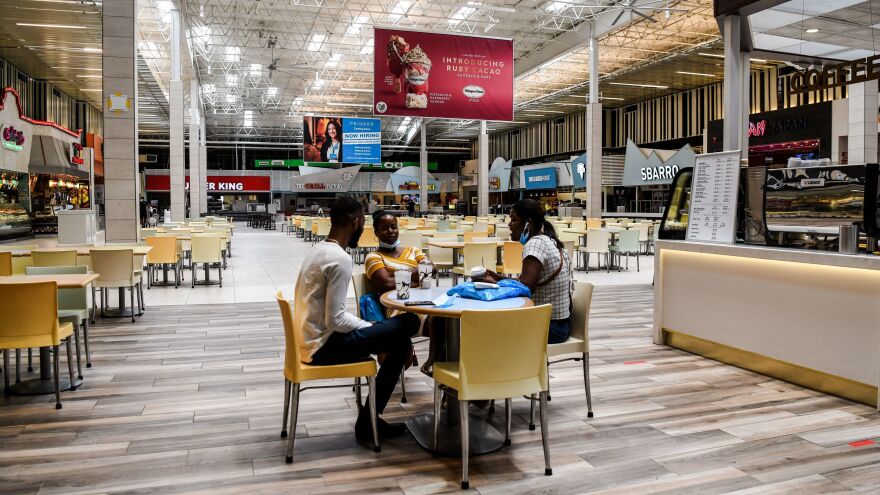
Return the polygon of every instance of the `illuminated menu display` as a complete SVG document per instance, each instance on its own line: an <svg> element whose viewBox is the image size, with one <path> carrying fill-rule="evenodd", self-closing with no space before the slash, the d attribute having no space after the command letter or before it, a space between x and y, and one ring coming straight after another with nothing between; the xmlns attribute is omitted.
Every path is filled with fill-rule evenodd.
<svg viewBox="0 0 880 495"><path fill-rule="evenodd" d="M686 240L690 241L731 243L735 242L736 228L736 211L740 166L740 151L725 152L697 155L691 190L691 197Z"/></svg>

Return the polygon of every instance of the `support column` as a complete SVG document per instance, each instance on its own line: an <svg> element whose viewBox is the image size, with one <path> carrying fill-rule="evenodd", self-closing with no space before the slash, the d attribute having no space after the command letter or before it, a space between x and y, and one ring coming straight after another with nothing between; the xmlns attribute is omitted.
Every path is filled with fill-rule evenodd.
<svg viewBox="0 0 880 495"><path fill-rule="evenodd" d="M205 187L205 181L201 174L200 166L201 160L199 155L201 150L200 137L200 128L201 118L199 110L200 97L198 81L194 76L191 81L190 100L191 100L190 113L189 142L189 165L190 187L189 192L190 218L200 218L202 212L200 201L201 189Z"/></svg>
<svg viewBox="0 0 880 495"><path fill-rule="evenodd" d="M849 109L848 160L849 164L876 163L878 159L877 123L878 119L878 80L873 80L848 86Z"/></svg>
<svg viewBox="0 0 880 495"><path fill-rule="evenodd" d="M423 215L428 213L429 209L429 204L428 200L429 196L428 183L428 160L426 131L427 121L421 118L420 133L421 142L420 145L420 210Z"/></svg>
<svg viewBox="0 0 880 495"><path fill-rule="evenodd" d="M200 141L201 149L199 157L200 163L199 162L200 175L202 178L202 186L200 190L199 198L200 212L208 213L207 202L207 190L205 186L207 179L207 159L206 136L206 122L203 114L202 116L199 129L200 133Z"/></svg>
<svg viewBox="0 0 880 495"><path fill-rule="evenodd" d="M590 69L590 87L589 102L586 107L586 163L587 167L586 182L587 196L585 213L588 218L601 218L602 210L602 135L603 117L602 106L599 100L599 53L598 42L594 34L593 27L591 25L589 43Z"/></svg>
<svg viewBox="0 0 880 495"><path fill-rule="evenodd" d="M749 111L748 107L749 75L749 68L750 58L748 54L741 52L741 35L740 16L732 15L724 18L723 22L724 46L724 58L723 106L724 112L723 135L723 149L727 151L741 149L746 159L748 155L747 126Z"/></svg>
<svg viewBox="0 0 880 495"><path fill-rule="evenodd" d="M137 242L140 222L139 215L139 195L137 115L137 80L135 32L135 0L117 0L106 4L102 10L103 29L102 34L103 48L102 63L105 70L103 80L104 126L105 206L105 238L107 242ZM119 95L127 96L128 108L110 111L108 102L112 94L119 99Z"/></svg>
<svg viewBox="0 0 880 495"><path fill-rule="evenodd" d="M478 165L478 208L477 212L478 216L484 216L488 215L488 172L489 168L488 147L488 136L487 121L484 120L480 122L480 132L478 146L478 156L479 160Z"/></svg>
<svg viewBox="0 0 880 495"><path fill-rule="evenodd" d="M180 12L172 9L171 72L169 103L170 111L170 132L169 155L170 177L170 195L171 217L173 222L182 222L186 219L185 206L185 156L184 133L184 96L183 83L181 79L181 68L180 47L181 25Z"/></svg>

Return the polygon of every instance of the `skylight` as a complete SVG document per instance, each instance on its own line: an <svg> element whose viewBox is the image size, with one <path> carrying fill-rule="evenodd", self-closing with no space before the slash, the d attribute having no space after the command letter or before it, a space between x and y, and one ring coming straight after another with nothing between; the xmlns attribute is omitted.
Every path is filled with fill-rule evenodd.
<svg viewBox="0 0 880 495"><path fill-rule="evenodd" d="M327 35L317 33L313 34L307 47L307 50L312 51L320 51L323 45Z"/></svg>

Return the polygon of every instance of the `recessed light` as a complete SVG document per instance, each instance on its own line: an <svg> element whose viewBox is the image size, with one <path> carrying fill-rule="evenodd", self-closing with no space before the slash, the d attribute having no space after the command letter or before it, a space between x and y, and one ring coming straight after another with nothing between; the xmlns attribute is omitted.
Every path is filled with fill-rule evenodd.
<svg viewBox="0 0 880 495"><path fill-rule="evenodd" d="M47 28L70 29L87 29L87 26L77 25L49 24L32 23L16 23L16 26L27 27L40 27Z"/></svg>
<svg viewBox="0 0 880 495"><path fill-rule="evenodd" d="M809 29L805 29L805 32L811 34L816 33L820 31L818 28L807 28Z"/></svg>
<svg viewBox="0 0 880 495"><path fill-rule="evenodd" d="M619 86L638 87L645 88L664 89L668 89L668 86L663 85L647 84L623 83L614 82L610 82L609 85Z"/></svg>
<svg viewBox="0 0 880 495"><path fill-rule="evenodd" d="M706 77L716 77L715 75L706 73L691 72L685 71L677 71L678 74L687 75L699 76Z"/></svg>

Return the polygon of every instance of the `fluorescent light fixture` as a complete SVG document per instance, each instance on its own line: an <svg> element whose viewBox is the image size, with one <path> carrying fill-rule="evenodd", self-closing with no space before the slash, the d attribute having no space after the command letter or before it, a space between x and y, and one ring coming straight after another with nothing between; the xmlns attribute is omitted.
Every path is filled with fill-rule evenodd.
<svg viewBox="0 0 880 495"><path fill-rule="evenodd" d="M326 64L326 67L330 68L334 68L338 66L342 58L342 54L340 53L335 53L331 55Z"/></svg>
<svg viewBox="0 0 880 495"><path fill-rule="evenodd" d="M241 48L234 46L225 46L225 59L228 61L235 62L239 61L239 59L241 52Z"/></svg>
<svg viewBox="0 0 880 495"><path fill-rule="evenodd" d="M101 92L104 90L100 89L80 89L81 92Z"/></svg>
<svg viewBox="0 0 880 495"><path fill-rule="evenodd" d="M87 78L96 79L100 79L104 76L98 75L84 75L80 74L76 76L79 78Z"/></svg>
<svg viewBox="0 0 880 495"><path fill-rule="evenodd" d="M520 112L535 112L544 114L545 113L563 114L566 113L561 111L545 110L517 110Z"/></svg>
<svg viewBox="0 0 880 495"><path fill-rule="evenodd" d="M252 127L253 125L253 111L249 110L245 110L247 111L244 111L243 124L244 127Z"/></svg>
<svg viewBox="0 0 880 495"><path fill-rule="evenodd" d="M318 79L316 79L313 84L313 88L316 89L320 89L326 85L326 80Z"/></svg>
<svg viewBox="0 0 880 495"><path fill-rule="evenodd" d="M814 34L814 33L818 33L820 30L817 28L807 28L809 29L805 29L805 33Z"/></svg>
<svg viewBox="0 0 880 495"><path fill-rule="evenodd" d="M51 24L30 23L16 23L16 26L27 27L40 27L44 28L67 29L87 29L87 26L77 25Z"/></svg>
<svg viewBox="0 0 880 495"><path fill-rule="evenodd" d="M102 71L102 69L100 68L96 68L74 67L68 67L56 66L52 66L51 69L66 70L90 71Z"/></svg>
<svg viewBox="0 0 880 495"><path fill-rule="evenodd" d="M263 66L260 64L250 64L249 71L250 75L253 77L257 77L261 75Z"/></svg>
<svg viewBox="0 0 880 495"><path fill-rule="evenodd" d="M237 100L237 95L233 94L224 94L224 99L226 103L235 103Z"/></svg>
<svg viewBox="0 0 880 495"><path fill-rule="evenodd" d="M476 12L477 10L476 6L482 5L479 2L469 1L466 5L459 8L447 21L448 24L452 26L457 26L458 25Z"/></svg>
<svg viewBox="0 0 880 495"><path fill-rule="evenodd" d="M599 100L612 100L623 101L624 99L625 98L612 97L608 97L600 96Z"/></svg>
<svg viewBox="0 0 880 495"><path fill-rule="evenodd" d="M225 81L226 85L230 86L234 86L238 85L238 76L235 74L227 74L225 77Z"/></svg>
<svg viewBox="0 0 880 495"><path fill-rule="evenodd" d="M626 83L610 82L609 85L619 86L634 87L646 88L661 89L668 89L668 86L662 85L646 84Z"/></svg>
<svg viewBox="0 0 880 495"><path fill-rule="evenodd" d="M347 92L371 93L374 91L372 89L354 88L340 88L340 91Z"/></svg>
<svg viewBox="0 0 880 495"><path fill-rule="evenodd" d="M576 103L562 103L556 102L558 103L554 103L554 104L562 106L568 106L583 107L587 104L585 103L578 104Z"/></svg>
<svg viewBox="0 0 880 495"><path fill-rule="evenodd" d="M165 0L161 0L155 3L158 10L165 12L166 12L170 11L174 9L174 5L171 1Z"/></svg>
<svg viewBox="0 0 880 495"><path fill-rule="evenodd" d="M372 104L362 103L357 103L335 102L328 102L327 104L328 106L349 107L357 107L372 108Z"/></svg>
<svg viewBox="0 0 880 495"><path fill-rule="evenodd" d="M698 76L705 77L716 77L715 75L706 73L691 72L685 71L676 71L677 74L688 75Z"/></svg>
<svg viewBox="0 0 880 495"><path fill-rule="evenodd" d="M716 54L704 52L699 52L698 55L709 57L724 59L725 58L723 54ZM767 62L767 59L753 58L749 59L754 62L765 63Z"/></svg>
<svg viewBox="0 0 880 495"><path fill-rule="evenodd" d="M277 87L271 86L267 88L267 96L270 97L275 97L277 96L279 92L279 88Z"/></svg>
<svg viewBox="0 0 880 495"><path fill-rule="evenodd" d="M326 35L318 33L312 34L312 36L307 48L308 51L319 51L321 48L326 38Z"/></svg>
<svg viewBox="0 0 880 495"><path fill-rule="evenodd" d="M568 2L558 1L551 1L546 4L544 8L545 12L552 13L558 13L566 8L569 4Z"/></svg>

